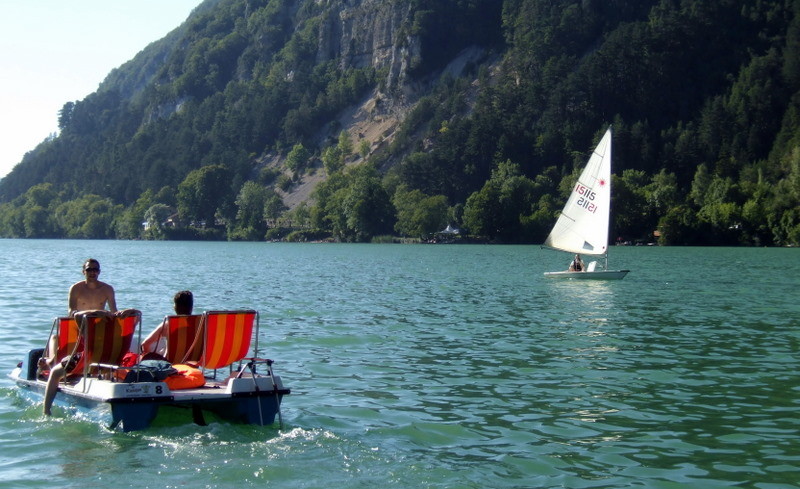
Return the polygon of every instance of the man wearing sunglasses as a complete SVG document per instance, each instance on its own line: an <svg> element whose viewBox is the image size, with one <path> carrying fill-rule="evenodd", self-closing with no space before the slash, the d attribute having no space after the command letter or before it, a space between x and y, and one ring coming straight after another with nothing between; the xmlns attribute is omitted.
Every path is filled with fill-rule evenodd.
<svg viewBox="0 0 800 489"><path fill-rule="evenodd" d="M69 292L68 305L70 317L90 311L106 310L113 314L117 313L114 288L109 284L99 281L100 265L97 260L90 258L83 265L84 280L76 283L70 287ZM63 378L77 365L79 357L70 356L62 360L55 357L57 339L52 337L48 350L49 354L47 358L40 358L39 363L39 369L51 369L46 386L43 409L44 414L49 416L51 412L51 407L58 389L58 383Z"/></svg>
<svg viewBox="0 0 800 489"><path fill-rule="evenodd" d="M112 313L116 313L117 309L115 299L115 293L113 287L108 284L98 280L100 272L100 265L97 260L90 258L83 264L83 274L85 279L76 283L70 288L68 305L69 309L69 316L74 316L78 311L95 310L102 310L106 309Z"/></svg>

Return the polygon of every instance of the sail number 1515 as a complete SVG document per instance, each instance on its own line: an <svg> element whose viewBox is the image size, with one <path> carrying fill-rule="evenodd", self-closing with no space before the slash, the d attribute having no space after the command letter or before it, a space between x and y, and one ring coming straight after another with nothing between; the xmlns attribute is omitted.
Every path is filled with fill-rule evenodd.
<svg viewBox="0 0 800 489"><path fill-rule="evenodd" d="M592 213L594 213L597 211L598 207L594 202L597 193L593 191L584 185L577 183L574 191L580 196L576 204L578 206L583 208Z"/></svg>

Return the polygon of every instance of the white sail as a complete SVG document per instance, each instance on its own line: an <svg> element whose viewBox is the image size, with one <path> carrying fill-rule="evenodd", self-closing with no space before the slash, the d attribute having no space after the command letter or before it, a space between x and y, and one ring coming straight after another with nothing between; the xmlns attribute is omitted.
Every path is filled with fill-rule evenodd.
<svg viewBox="0 0 800 489"><path fill-rule="evenodd" d="M573 253L593 255L601 255L607 252L611 190L611 146L612 132L610 126L594 151L573 189L563 210L550 234L545 241L544 246Z"/></svg>

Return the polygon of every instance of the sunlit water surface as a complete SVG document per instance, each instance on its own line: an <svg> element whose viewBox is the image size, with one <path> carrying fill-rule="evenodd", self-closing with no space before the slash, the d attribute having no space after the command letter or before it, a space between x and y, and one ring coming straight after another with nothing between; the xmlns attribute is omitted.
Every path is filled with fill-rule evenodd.
<svg viewBox="0 0 800 489"><path fill-rule="evenodd" d="M623 281L590 283L544 279L542 271L564 269L571 257L531 246L447 246L0 240L0 364L7 373L29 348L42 347L54 317L65 312L68 286L79 279L82 260L92 256L102 261L102 279L115 286L119 307L136 307L144 313L145 333L169 312L174 291L192 289L198 310L252 308L260 311L262 354L276 360L275 368L293 392L283 401L283 429L212 423L206 427L167 424L136 433L108 432L100 423L56 409L54 418L42 417L41 404L22 397L7 377L0 379L0 486L36 488L122 487L423 488L796 488L800 477L800 381L798 347L800 336L800 249L768 249L612 247L611 266L633 270Z"/></svg>

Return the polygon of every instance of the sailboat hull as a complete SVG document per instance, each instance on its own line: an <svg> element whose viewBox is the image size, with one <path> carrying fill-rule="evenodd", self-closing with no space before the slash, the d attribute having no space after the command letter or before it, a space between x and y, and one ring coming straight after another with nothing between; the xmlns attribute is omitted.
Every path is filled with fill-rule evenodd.
<svg viewBox="0 0 800 489"><path fill-rule="evenodd" d="M572 279L579 280L619 280L624 278L630 270L600 270L598 271L591 271L575 272L569 271L545 272L544 275L547 278Z"/></svg>

